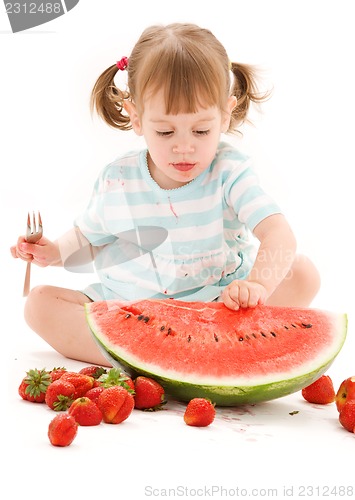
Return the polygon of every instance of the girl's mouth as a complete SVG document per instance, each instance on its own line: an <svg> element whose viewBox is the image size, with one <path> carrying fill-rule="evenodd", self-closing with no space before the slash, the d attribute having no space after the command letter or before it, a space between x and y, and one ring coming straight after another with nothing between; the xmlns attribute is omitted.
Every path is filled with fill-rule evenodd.
<svg viewBox="0 0 355 500"><path fill-rule="evenodd" d="M183 162L179 162L181 163L174 163L172 164L175 169L182 172L186 172L194 168L195 164L193 163Z"/></svg>

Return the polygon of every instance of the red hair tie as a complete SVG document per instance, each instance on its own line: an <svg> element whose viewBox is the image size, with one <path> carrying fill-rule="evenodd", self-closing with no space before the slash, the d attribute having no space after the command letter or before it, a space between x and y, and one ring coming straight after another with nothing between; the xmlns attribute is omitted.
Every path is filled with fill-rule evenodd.
<svg viewBox="0 0 355 500"><path fill-rule="evenodd" d="M123 71L124 70L127 68L128 64L128 58L126 57L122 57L120 61L117 61L116 66L117 64L118 69Z"/></svg>

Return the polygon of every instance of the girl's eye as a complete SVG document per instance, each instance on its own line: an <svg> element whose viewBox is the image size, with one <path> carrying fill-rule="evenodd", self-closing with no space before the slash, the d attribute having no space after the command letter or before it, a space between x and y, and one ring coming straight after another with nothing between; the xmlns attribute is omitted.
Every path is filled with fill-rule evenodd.
<svg viewBox="0 0 355 500"><path fill-rule="evenodd" d="M168 137L172 136L174 132L172 131L156 131L156 134L161 137ZM195 130L194 133L195 135L200 136L208 135L210 132L210 130L206 129L208 130Z"/></svg>
<svg viewBox="0 0 355 500"><path fill-rule="evenodd" d="M167 137L173 134L173 132L171 131L156 131L156 134L161 137Z"/></svg>

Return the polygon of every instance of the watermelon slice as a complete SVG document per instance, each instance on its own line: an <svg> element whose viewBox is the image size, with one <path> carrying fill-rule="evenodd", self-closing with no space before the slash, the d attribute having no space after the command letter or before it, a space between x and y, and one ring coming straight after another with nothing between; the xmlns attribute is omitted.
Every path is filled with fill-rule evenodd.
<svg viewBox="0 0 355 500"><path fill-rule="evenodd" d="M230 310L221 303L184 302L170 299L122 302L114 300L86 304L86 318L95 339L110 362L124 370L131 376L142 374L153 378L163 385L167 393L179 400L188 401L194 397L205 397L222 406L233 406L275 399L295 392L312 383L328 369L344 343L347 330L347 318L345 314L338 314L320 310L263 306L235 311Z"/></svg>

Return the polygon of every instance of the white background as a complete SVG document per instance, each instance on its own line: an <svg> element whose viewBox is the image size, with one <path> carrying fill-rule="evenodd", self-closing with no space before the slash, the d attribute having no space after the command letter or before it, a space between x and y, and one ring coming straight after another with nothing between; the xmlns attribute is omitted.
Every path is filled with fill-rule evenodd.
<svg viewBox="0 0 355 500"><path fill-rule="evenodd" d="M279 497L285 485L349 485L350 450L355 446L354 436L337 426L335 409L306 406L297 394L254 410L249 422L248 413L223 411L214 427L201 432L181 424L182 407L177 405L172 414L138 415L126 429L83 429L75 445L65 450L52 449L41 434L51 416L42 408L30 408L19 403L15 390L26 369L58 364L75 367L80 365L60 358L28 330L22 319L24 263L10 259L9 248L24 231L27 212L40 209L46 235L53 239L71 227L73 218L84 208L99 170L118 155L142 143L131 133L112 130L90 114L89 97L93 84L101 72L129 52L143 29L150 24L176 22L194 22L213 31L225 46L231 59L258 65L263 69L266 84L273 87L273 97L263 107L263 114L254 116L254 127L243 127L244 139L236 141L241 149L253 156L263 185L282 207L296 234L300 251L310 256L319 268L324 283L313 306L349 314L349 334L344 348L329 372L337 387L343 379L355 373L353 330L352 325L354 268L352 217L354 213L354 197L352 193L355 73L353 52L355 44L351 1L257 1L223 0L219 2L181 1L122 2L115 0L82 0L73 10L53 22L13 35L3 8L0 13L0 49L1 59L0 104L1 145L0 149L1 257L2 274L1 311L6 319L3 334L4 357L8 360L10 377L8 415L18 439L9 438L10 468L21 467L32 457L45 462L66 462L68 472L78 460L87 472L86 487L94 481L89 465L114 474L102 488L116 498L139 499L149 497L143 486L151 484L158 488L186 485L196 489L205 484L223 486L228 489L238 487L279 488ZM31 284L50 283L79 288L92 280L92 276L70 274L62 270L34 268ZM15 491L27 492L31 471L27 470L20 485L14 470L7 475ZM46 493L36 491L36 499L50 497L46 486ZM300 414L290 417L288 412L300 408ZM113 435L116 431L121 437L115 446ZM53 468L46 465L45 470L49 475Z"/></svg>

